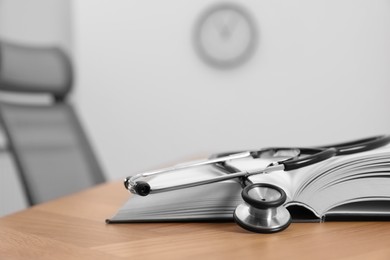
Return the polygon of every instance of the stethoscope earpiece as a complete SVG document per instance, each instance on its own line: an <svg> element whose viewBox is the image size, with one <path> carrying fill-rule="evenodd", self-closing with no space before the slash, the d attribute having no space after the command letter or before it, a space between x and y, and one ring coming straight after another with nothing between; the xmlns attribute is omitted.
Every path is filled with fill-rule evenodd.
<svg viewBox="0 0 390 260"><path fill-rule="evenodd" d="M286 194L281 188L274 185L263 183L257 183L245 187L242 192L242 197L245 203L239 205L235 210L234 215L234 219L238 225L247 230L259 233L272 233L284 230L291 224L291 217L289 212L283 205L286 200Z"/></svg>

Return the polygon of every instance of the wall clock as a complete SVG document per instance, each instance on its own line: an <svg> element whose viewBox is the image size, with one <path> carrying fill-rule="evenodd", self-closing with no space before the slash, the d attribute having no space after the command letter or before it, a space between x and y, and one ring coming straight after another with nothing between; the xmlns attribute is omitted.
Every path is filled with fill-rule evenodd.
<svg viewBox="0 0 390 260"><path fill-rule="evenodd" d="M233 68L242 64L250 58L254 52L257 42L257 32L255 23L251 15L242 7L235 4L223 3L211 7L204 12L200 17L195 26L194 35L194 47L200 58L210 65L220 68Z"/></svg>

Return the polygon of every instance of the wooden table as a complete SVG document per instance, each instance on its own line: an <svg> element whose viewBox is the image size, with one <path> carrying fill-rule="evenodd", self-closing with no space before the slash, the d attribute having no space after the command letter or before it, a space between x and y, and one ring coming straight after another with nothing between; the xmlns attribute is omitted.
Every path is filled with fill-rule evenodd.
<svg viewBox="0 0 390 260"><path fill-rule="evenodd" d="M390 222L353 222L315 223L293 223L286 231L273 234L257 234L246 232L233 223L164 223L142 224L106 224L105 219L111 217L129 196L120 181L101 185L86 191L36 206L0 219L0 259L121 259L125 258L142 259L238 259L390 259Z"/></svg>

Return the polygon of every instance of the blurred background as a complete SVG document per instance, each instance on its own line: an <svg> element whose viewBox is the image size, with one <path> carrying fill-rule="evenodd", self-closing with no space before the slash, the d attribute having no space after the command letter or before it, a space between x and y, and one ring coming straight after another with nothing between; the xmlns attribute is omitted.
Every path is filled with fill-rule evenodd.
<svg viewBox="0 0 390 260"><path fill-rule="evenodd" d="M67 99L75 109L107 180L118 180L141 171L153 169L189 159L203 157L216 152L276 146L309 146L340 142L373 135L390 133L389 113L390 109L390 1L339 0L323 1L298 0L288 1L239 0L227 2L245 10L247 15L255 29L252 51L248 53L245 61L230 68L219 67L209 63L199 54L196 35L207 11L221 3L220 1L196 1L170 0L166 1L92 0L75 1L57 0L0 0L0 47L2 40L37 46L58 46L71 58L75 75L73 88ZM12 156L5 148L0 154L0 216L28 207ZM222 30L239 30L222 17ZM6 146L7 138L1 130L0 145ZM2 101L8 99L7 93L0 92Z"/></svg>

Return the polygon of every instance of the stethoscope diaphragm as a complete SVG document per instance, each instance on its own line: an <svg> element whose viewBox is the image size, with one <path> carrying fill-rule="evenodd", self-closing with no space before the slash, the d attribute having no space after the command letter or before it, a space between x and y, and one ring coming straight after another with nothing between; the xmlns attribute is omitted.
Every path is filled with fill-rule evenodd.
<svg viewBox="0 0 390 260"><path fill-rule="evenodd" d="M279 187L271 184L261 183L255 183L257 184L252 184L244 188L242 192L242 197L245 203L239 205L235 210L234 215L234 219L238 225L247 230L259 233L274 233L285 229L291 224L291 216L288 210L283 205L286 200L286 193Z"/></svg>

